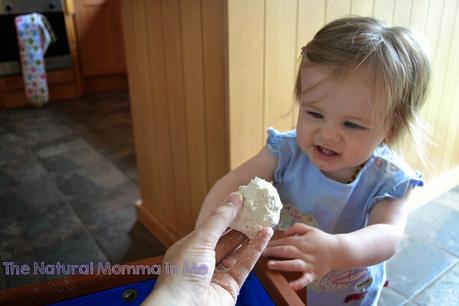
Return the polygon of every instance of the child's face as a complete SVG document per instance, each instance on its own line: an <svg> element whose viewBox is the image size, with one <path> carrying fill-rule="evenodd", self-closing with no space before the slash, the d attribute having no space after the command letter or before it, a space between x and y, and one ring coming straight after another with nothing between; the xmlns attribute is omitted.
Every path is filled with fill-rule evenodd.
<svg viewBox="0 0 459 306"><path fill-rule="evenodd" d="M312 67L303 68L301 73L302 81L302 94L300 104L300 110L297 125L297 141L302 150L307 154L312 162L329 177L343 182L350 179L355 173L357 167L363 164L387 135L387 129L382 118L374 115L374 107L373 97L377 96L375 89L374 75L369 67L363 66L357 69L336 77L330 75L332 68L325 66L316 65Z"/></svg>

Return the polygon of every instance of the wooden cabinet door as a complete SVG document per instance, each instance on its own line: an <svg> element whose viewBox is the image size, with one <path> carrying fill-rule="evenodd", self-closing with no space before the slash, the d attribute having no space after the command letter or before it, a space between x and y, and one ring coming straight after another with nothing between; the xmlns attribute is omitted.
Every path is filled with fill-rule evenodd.
<svg viewBox="0 0 459 306"><path fill-rule="evenodd" d="M122 73L126 73L126 67L124 55L124 45L122 32L120 0L79 0L74 1L76 26L82 75L86 77L101 75Z"/></svg>

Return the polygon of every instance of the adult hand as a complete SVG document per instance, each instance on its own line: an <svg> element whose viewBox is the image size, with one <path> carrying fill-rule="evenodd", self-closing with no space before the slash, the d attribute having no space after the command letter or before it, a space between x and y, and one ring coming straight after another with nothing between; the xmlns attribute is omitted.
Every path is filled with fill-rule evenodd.
<svg viewBox="0 0 459 306"><path fill-rule="evenodd" d="M202 226L178 241L166 251L163 261L163 268L166 264L170 267L176 266L180 269L174 273L167 274L163 272L159 277L152 293L148 296L143 305L234 305L240 289L246 278L265 248L273 233L272 228L265 228L251 241L247 240L243 234L233 231L221 237L228 226L236 216L242 204L242 196L238 193L233 193L220 207L215 210L209 218Z"/></svg>

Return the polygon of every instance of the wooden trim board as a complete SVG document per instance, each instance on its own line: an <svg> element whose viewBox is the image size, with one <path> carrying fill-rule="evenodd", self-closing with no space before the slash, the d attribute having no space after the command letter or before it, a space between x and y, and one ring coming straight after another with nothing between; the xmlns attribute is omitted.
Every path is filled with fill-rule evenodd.
<svg viewBox="0 0 459 306"><path fill-rule="evenodd" d="M165 247L169 247L181 238L175 233L171 230L158 218L148 210L148 206L141 200L136 201L136 210L138 219L141 224L145 226L147 230L159 240Z"/></svg>

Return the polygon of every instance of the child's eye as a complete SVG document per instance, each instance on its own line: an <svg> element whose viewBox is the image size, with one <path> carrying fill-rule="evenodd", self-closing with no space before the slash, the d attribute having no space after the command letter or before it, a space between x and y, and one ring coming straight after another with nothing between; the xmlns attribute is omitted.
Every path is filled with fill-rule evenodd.
<svg viewBox="0 0 459 306"><path fill-rule="evenodd" d="M361 126L351 122L345 122L344 125L349 128L352 129L363 129L365 128Z"/></svg>
<svg viewBox="0 0 459 306"><path fill-rule="evenodd" d="M307 114L311 116L313 118L318 119L322 119L323 117L323 115L319 113L310 111L307 111Z"/></svg>

